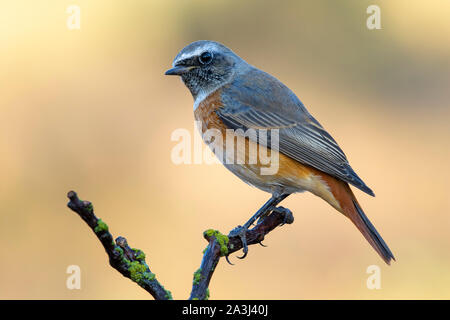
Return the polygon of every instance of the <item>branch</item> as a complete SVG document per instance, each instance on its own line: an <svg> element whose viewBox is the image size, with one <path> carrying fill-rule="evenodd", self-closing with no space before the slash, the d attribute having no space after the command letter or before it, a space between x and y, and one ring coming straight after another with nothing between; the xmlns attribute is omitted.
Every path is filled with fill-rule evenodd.
<svg viewBox="0 0 450 320"><path fill-rule="evenodd" d="M239 236L225 236L216 230L211 230L204 231L204 237L209 243L204 253L200 268L194 274L194 279L191 294L189 299L194 300L203 300L209 298L209 291L208 287L213 274L218 263L221 257L226 256L228 260L229 255L243 248L242 242ZM267 234L279 226L293 223L294 219L291 210L281 207L277 207L268 215L260 220L254 228L247 230L246 237L248 245L261 244Z"/></svg>
<svg viewBox="0 0 450 320"><path fill-rule="evenodd" d="M75 191L70 191L67 195L69 199L68 207L79 215L88 225L94 232L102 244L109 258L109 264L124 276L135 282L145 290L151 294L156 300L167 300L172 299L171 293L162 286L150 270L145 260L145 255L140 249L133 249L128 246L127 241L124 237L118 237L115 242L106 224L95 216L93 207L90 201L80 201Z"/></svg>
<svg viewBox="0 0 450 320"><path fill-rule="evenodd" d="M109 258L109 264L123 275L136 283L158 300L172 300L172 294L162 286L151 271L145 260L145 253L138 249L133 249L129 247L125 238L120 236L114 241L107 225L100 219L95 216L92 202L80 200L75 191L70 191L67 195L69 199L68 207L79 215L93 231L102 244ZM204 232L204 237L209 243L204 253L200 268L194 274L192 291L189 300L203 300L209 298L209 284L216 267L222 257L227 257L243 247L240 237L236 235L225 236L218 231L210 229ZM261 243L267 234L279 226L293 223L294 219L290 210L282 207L278 207L274 209L268 209L266 216L258 221L257 225L246 232L247 245Z"/></svg>

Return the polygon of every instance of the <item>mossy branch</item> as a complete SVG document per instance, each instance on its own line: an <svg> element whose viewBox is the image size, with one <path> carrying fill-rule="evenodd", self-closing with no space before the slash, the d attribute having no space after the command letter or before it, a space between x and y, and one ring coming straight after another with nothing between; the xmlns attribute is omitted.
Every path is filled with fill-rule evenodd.
<svg viewBox="0 0 450 320"><path fill-rule="evenodd" d="M225 236L218 231L210 229L204 232L204 238L208 241L208 245L204 252L200 268L194 274L194 279L191 294L189 299L196 300L204 300L209 298L209 284L216 267L219 262L221 257L227 257L231 254L243 248L242 242L239 236ZM247 244L252 245L257 244L262 242L267 234L280 225L293 223L294 218L290 210L282 207L278 207L273 210L269 210L266 216L259 221L256 226L246 231Z"/></svg>
<svg viewBox="0 0 450 320"><path fill-rule="evenodd" d="M90 227L102 244L109 258L110 265L123 275L136 283L158 300L172 300L172 294L163 287L156 278L155 274L151 272L145 260L145 255L141 250L129 248L126 238L120 236L114 241L107 224L95 216L93 205L88 201L81 201L73 190L68 193L69 200L68 207L79 215ZM204 300L209 298L209 284L216 267L222 257L227 257L231 254L241 249L243 245L239 236L225 236L218 231L210 229L204 232L203 236L208 241L208 245L204 252L200 268L194 274L192 290L189 299L194 300ZM261 243L269 232L284 224L291 224L294 220L291 211L282 207L269 210L263 218L259 220L255 227L247 230L246 237L248 245Z"/></svg>
<svg viewBox="0 0 450 320"><path fill-rule="evenodd" d="M93 205L88 201L81 201L73 190L68 193L69 202L68 207L75 212L88 224L102 244L109 258L109 264L124 276L135 282L145 290L151 294L156 300L168 300L172 299L171 293L162 286L150 270L145 260L145 255L140 249L131 249L128 245L127 240L123 237L119 237L114 241L107 225L100 219L95 216Z"/></svg>

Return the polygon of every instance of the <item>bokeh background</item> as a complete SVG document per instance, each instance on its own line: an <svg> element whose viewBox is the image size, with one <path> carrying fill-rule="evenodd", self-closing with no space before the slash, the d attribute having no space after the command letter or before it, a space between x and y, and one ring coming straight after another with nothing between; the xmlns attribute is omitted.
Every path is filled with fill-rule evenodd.
<svg viewBox="0 0 450 320"><path fill-rule="evenodd" d="M107 222L114 236L125 235L131 245L146 251L149 264L161 282L179 299L188 298L194 270L198 269L205 243L201 232L211 227L225 232L242 223L268 199L268 195L243 183L220 165L176 165L171 162L171 132L182 127L193 131L192 97L178 78L162 76L178 51L193 40L206 39L221 41L252 64L268 72L287 84L340 144L356 171L376 191L376 199L355 190L362 206L393 251L398 261L386 267L352 224L323 201L309 194L293 195L282 204L294 211L295 223L271 233L264 242L270 247L251 246L249 257L233 266L220 262L210 286L212 299L325 299L450 298L449 170L450 6L449 0L343 1L205 1L17 0L0 2L0 299L150 299L147 293L111 268L99 242L80 218L66 208L66 193L72 189L94 204L97 215ZM73 264L81 266L81 290L66 289L66 267ZM380 5L382 30L366 29L367 8L371 3ZM66 8L73 3L81 7L81 30L68 30ZM381 266L381 290L368 290L366 285L368 265Z"/></svg>

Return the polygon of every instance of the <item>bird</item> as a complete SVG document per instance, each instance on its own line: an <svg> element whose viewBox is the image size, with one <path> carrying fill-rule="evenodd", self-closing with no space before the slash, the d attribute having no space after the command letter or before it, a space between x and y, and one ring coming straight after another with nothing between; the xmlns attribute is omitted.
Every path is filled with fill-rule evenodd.
<svg viewBox="0 0 450 320"><path fill-rule="evenodd" d="M223 44L208 40L199 40L186 45L174 58L172 66L164 75L179 76L194 98L194 116L204 140L227 169L248 184L271 194L271 198L260 208L247 223L233 230L233 235L240 235L243 245L245 258L248 251L245 233L252 224L290 195L307 191L323 199L352 222L388 266L395 258L388 246L365 214L350 186L351 185L372 196L376 195L352 169L346 156L335 140L309 112L296 95L285 85L273 76L251 65ZM250 164L249 151L252 147L256 147L277 159L277 171L270 174L263 174L261 169L265 165L259 160ZM240 136L245 142L245 149L237 150L235 145L227 147L225 139L205 138L205 134L210 129L225 136L231 130L233 139ZM249 129L258 132L274 131L276 143L273 148L269 137L265 142L259 137L263 134L245 134ZM245 161L228 161L237 152Z"/></svg>

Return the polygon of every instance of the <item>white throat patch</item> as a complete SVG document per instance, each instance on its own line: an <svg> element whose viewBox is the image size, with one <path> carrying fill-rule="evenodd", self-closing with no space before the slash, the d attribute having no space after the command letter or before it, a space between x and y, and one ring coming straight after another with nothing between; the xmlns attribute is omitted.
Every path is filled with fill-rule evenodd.
<svg viewBox="0 0 450 320"><path fill-rule="evenodd" d="M205 100L208 96L216 90L215 88L214 90L206 92L204 91L199 92L194 102L193 109L195 112L201 102Z"/></svg>

